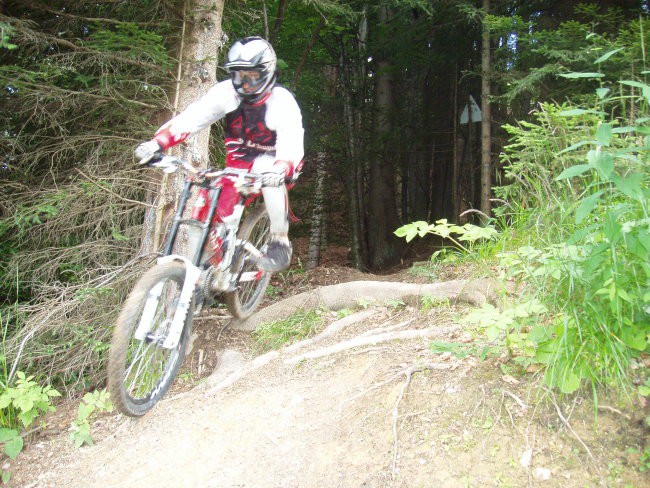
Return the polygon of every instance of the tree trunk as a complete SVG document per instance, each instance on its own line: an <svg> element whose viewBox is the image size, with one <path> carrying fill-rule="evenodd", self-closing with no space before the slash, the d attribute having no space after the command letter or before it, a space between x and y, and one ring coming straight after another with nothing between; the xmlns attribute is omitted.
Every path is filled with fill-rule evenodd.
<svg viewBox="0 0 650 488"><path fill-rule="evenodd" d="M322 234L324 222L324 211L326 170L325 170L327 154L323 152L318 152L316 159L316 187L314 191L314 199L309 246L308 253L307 269L312 270L318 266L320 259L320 253L322 242Z"/></svg>
<svg viewBox="0 0 650 488"><path fill-rule="evenodd" d="M275 43L276 39L279 34L284 18L285 11L286 7L286 0L280 0L279 2L276 19L275 20L275 24L269 40L271 44Z"/></svg>
<svg viewBox="0 0 650 488"><path fill-rule="evenodd" d="M224 0L187 0L185 7L185 24L182 51L179 56L181 64L175 99L174 113L181 112L189 105L207 92L216 82L218 51L222 35L221 28ZM155 241L158 245L165 232L166 223L173 214L178 198L183 186L184 177L181 173L163 177L160 195L157 207L156 232L157 239ZM184 143L174 148L175 154L189 161L196 167L207 167L209 163L209 152L210 132L209 128L192 136ZM178 235L176 251L185 254L186 248L185 236ZM191 200L187 208L191 207Z"/></svg>
<svg viewBox="0 0 650 488"><path fill-rule="evenodd" d="M368 231L369 264L372 269L382 269L397 261L397 239L392 232L400 225L397 213L394 152L389 150L391 133L391 114L394 102L393 91L392 66L386 59L380 59L377 64L375 92L375 146L381 150L371 158L369 176ZM387 24L392 14L386 7L380 7L380 22Z"/></svg>
<svg viewBox="0 0 650 488"><path fill-rule="evenodd" d="M491 190L491 173L492 169L491 158L491 130L490 83L490 35L488 26L484 19L482 33L482 93L481 97L482 103L482 122L481 126L482 130L481 137L482 146L481 171L481 191L480 206L485 219L491 215L491 204L490 200ZM483 0L483 8L485 17L489 13L490 5L489 0Z"/></svg>
<svg viewBox="0 0 650 488"><path fill-rule="evenodd" d="M291 85L294 89L302 73L304 67L311 51L318 40L321 31L326 24L324 17L319 23L312 33L312 35L309 44L306 46L302 56L295 70Z"/></svg>

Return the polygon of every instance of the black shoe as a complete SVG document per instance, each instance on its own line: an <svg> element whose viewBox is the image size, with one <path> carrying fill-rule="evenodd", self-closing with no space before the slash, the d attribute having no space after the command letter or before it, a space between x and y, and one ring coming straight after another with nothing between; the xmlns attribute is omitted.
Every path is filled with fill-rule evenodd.
<svg viewBox="0 0 650 488"><path fill-rule="evenodd" d="M271 240L268 245L266 252L258 262L258 266L261 270L269 272L276 272L284 270L288 268L290 264L292 253L292 247L290 243L277 240Z"/></svg>

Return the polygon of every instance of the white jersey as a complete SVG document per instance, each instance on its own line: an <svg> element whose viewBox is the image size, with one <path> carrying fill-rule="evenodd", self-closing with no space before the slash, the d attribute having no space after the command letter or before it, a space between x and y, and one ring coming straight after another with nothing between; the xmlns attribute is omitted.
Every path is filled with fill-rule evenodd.
<svg viewBox="0 0 650 488"><path fill-rule="evenodd" d="M303 143L304 133L300 109L293 95L283 87L275 86L264 99L256 103L244 103L229 80L225 80L213 86L206 94L160 128L156 137L160 141L160 136L169 138L168 146L176 144L192 134L208 127L213 123L226 117L226 135L227 165L243 166L251 163L261 154L273 156L275 160L290 161L295 167L302 159L304 154Z"/></svg>

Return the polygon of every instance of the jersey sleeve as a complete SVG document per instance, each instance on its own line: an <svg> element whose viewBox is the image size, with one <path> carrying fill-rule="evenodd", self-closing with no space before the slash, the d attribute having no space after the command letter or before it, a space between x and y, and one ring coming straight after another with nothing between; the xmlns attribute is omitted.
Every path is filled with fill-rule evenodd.
<svg viewBox="0 0 650 488"><path fill-rule="evenodd" d="M269 128L276 131L276 160L290 161L295 168L298 165L304 156L304 149L303 145L304 133L301 111L293 95L287 90L281 87L275 87L272 96L267 103L267 124Z"/></svg>
<svg viewBox="0 0 650 488"><path fill-rule="evenodd" d="M216 84L202 97L191 104L183 111L159 128L153 138L165 149L181 142L192 134L204 129L238 107L240 100L230 80L225 80Z"/></svg>

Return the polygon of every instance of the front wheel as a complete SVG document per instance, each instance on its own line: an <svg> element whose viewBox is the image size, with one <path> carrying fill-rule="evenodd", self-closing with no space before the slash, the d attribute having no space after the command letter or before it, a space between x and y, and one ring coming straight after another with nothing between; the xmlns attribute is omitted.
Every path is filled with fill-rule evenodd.
<svg viewBox="0 0 650 488"><path fill-rule="evenodd" d="M254 259L244 251L239 253L232 268L239 278L235 291L225 293L225 302L231 314L238 319L246 319L253 313L263 297L271 277L271 273L259 270ZM270 220L265 206L258 206L244 220L238 232L238 238L251 243L257 250L264 251L270 239Z"/></svg>
<svg viewBox="0 0 650 488"><path fill-rule="evenodd" d="M194 298L192 299L178 344L172 349L161 346L168 334L179 300L186 273L183 263L172 262L156 265L148 271L138 280L123 306L114 330L109 354L108 369L108 386L113 402L122 413L129 416L141 416L150 410L165 394L171 385L182 363L188 345L194 308Z"/></svg>

